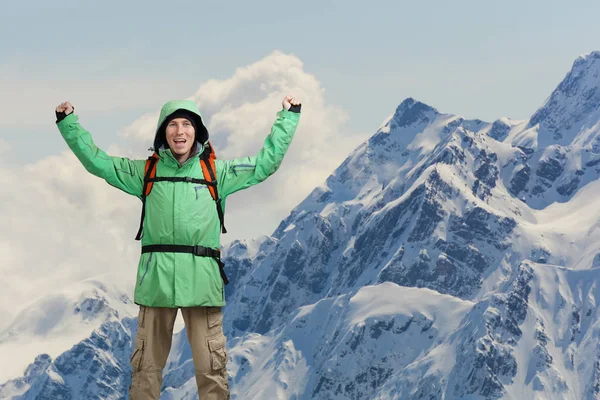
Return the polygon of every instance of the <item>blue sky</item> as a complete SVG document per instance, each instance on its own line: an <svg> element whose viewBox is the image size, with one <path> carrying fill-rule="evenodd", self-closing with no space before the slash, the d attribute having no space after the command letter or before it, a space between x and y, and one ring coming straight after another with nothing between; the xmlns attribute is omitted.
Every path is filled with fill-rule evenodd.
<svg viewBox="0 0 600 400"><path fill-rule="evenodd" d="M3 6L0 51L3 67L22 79L54 84L56 102L68 94L59 90L64 80L99 81L122 79L154 79L174 88L164 94L187 96L186 87L194 88L207 79L229 77L235 69L258 60L275 50L296 55L305 63L305 70L318 78L325 89L327 101L339 105L349 112L352 129L371 133L404 97L413 96L443 111L490 120L503 115L524 120L535 110L566 73L576 56L600 48L599 2L523 1L483 2L479 1L435 2L374 1L368 2L324 1L297 2L222 2L176 1L167 2L64 1L59 4L39 1L11 2ZM126 120L145 108L132 105L130 114L113 113L116 119ZM10 100L3 90L2 103Z"/></svg>

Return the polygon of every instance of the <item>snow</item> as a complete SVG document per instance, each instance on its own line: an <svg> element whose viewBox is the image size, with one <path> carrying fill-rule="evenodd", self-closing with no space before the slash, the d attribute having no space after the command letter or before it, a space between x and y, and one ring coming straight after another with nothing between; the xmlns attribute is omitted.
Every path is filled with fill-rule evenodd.
<svg viewBox="0 0 600 400"><path fill-rule="evenodd" d="M420 313L428 319L433 320L440 331L447 335L455 329L461 317L473 304L473 302L461 300L453 296L441 294L432 290L423 288L402 287L390 282L374 286L366 286L360 289L357 294L350 299L348 313L350 320L346 323L356 325L365 320L384 317L388 315L401 313L405 315L413 315Z"/></svg>
<svg viewBox="0 0 600 400"><path fill-rule="evenodd" d="M262 246L270 240L270 238L266 236L259 236L259 237L251 239L238 240L234 241L221 249L222 257L253 258L258 254Z"/></svg>
<svg viewBox="0 0 600 400"><path fill-rule="evenodd" d="M295 225L293 224L291 224L287 226L284 230L284 232L287 232L295 228Z"/></svg>
<svg viewBox="0 0 600 400"><path fill-rule="evenodd" d="M419 150L418 154L422 156L431 152L440 142L443 138L442 134L444 130L443 128L452 122L460 118L456 116L442 116L430 125L419 134L415 138L407 148L409 150Z"/></svg>
<svg viewBox="0 0 600 400"><path fill-rule="evenodd" d="M555 400L572 399L588 399L590 387L588 383L592 377L594 364L587 362L593 354L598 356L600 332L600 309L589 299L597 299L600 294L600 268L576 271L557 266L531 263L534 273L529 314L522 328L526 332L530 332L519 343L516 349L519 365L528 366L520 369L513 384L508 388L508 393L514 398L529 398ZM536 325L541 326L549 337L548 350L553 360L552 368L540 370L535 364L537 358L532 356L532 351L536 346L537 342L534 334ZM573 318L574 309L580 314L580 323L574 323ZM570 358L569 354L573 354L573 362Z"/></svg>
<svg viewBox="0 0 600 400"><path fill-rule="evenodd" d="M595 199L600 197L600 181L595 181L585 186L567 203L554 203L542 210L530 210L534 221L522 220L520 224L521 238L515 243L518 248L532 247L533 245L542 246L548 249L554 257L563 260L563 266L575 269L587 269L591 267L594 257L600 250L600 212Z"/></svg>
<svg viewBox="0 0 600 400"><path fill-rule="evenodd" d="M388 282L380 285L363 287L350 297L346 295L326 299L300 308L281 329L271 331L266 335L248 334L232 343L230 354L231 365L229 370L234 380L231 399L254 398L284 398L313 399L311 391L305 391L310 379L310 373L338 362L337 357L329 358L327 349L345 348L345 338L363 327L400 318L405 323L414 318L422 318L432 322L431 331L436 331L439 341L454 330L466 312L473 306L472 302L462 300L427 289L403 287ZM348 375L359 365L391 355L389 345L374 342L367 345L363 360L342 364ZM417 357L421 352L418 337L407 331L415 343L412 347L417 351L407 351L406 357ZM344 333L336 338L335 331ZM348 352L348 357L359 357Z"/></svg>

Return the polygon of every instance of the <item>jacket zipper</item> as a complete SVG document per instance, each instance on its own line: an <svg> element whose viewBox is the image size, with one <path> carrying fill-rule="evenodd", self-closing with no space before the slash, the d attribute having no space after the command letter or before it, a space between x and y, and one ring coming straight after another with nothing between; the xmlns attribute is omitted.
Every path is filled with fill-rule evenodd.
<svg viewBox="0 0 600 400"><path fill-rule="evenodd" d="M237 175L237 171L235 170L239 168L242 169L255 169L255 165L249 164L236 164L238 165L234 165L231 167L233 172L236 177Z"/></svg>

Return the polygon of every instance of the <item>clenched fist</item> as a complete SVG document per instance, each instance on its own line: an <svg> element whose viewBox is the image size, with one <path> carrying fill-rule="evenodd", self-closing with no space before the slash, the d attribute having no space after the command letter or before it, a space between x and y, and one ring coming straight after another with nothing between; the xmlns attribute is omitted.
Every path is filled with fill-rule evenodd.
<svg viewBox="0 0 600 400"><path fill-rule="evenodd" d="M287 110L289 111L292 106L297 106L301 104L299 101L297 101L295 96L289 95L285 97L282 102L282 106Z"/></svg>
<svg viewBox="0 0 600 400"><path fill-rule="evenodd" d="M56 107L56 112L59 113L63 112L67 115L68 115L74 111L74 108L70 102L64 102L62 103Z"/></svg>

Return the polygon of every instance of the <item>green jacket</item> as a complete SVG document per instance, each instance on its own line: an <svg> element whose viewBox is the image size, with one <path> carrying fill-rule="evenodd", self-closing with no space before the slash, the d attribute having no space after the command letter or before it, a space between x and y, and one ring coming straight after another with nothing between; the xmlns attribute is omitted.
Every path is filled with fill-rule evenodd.
<svg viewBox="0 0 600 400"><path fill-rule="evenodd" d="M138 265L134 302L140 305L162 307L225 306L223 283L216 260L208 257L199 257L191 254L158 252L141 254ZM199 245L216 249L220 248L220 223L213 198L206 186L183 182L156 182L147 200L142 245L161 244ZM226 196L264 181L278 169L295 133L300 114L281 109L277 114L277 118L260 151L255 156L226 160L217 159L215 163L218 189L224 211ZM88 172L105 180L111 185L141 199L146 160L133 160L108 155L95 145L89 132L80 125L76 115L70 114L57 124L64 139ZM181 166L169 149L157 150L160 158L157 164L156 176L173 177L203 177L199 159L205 143ZM159 127L167 115L161 115Z"/></svg>

